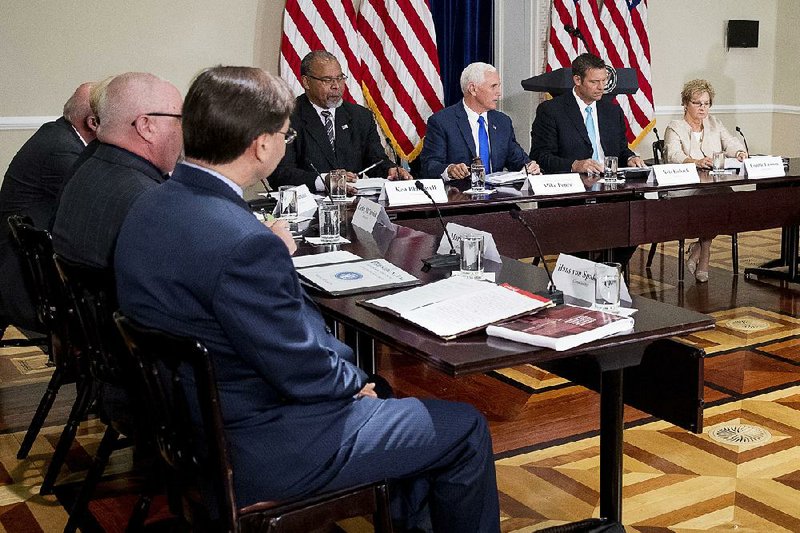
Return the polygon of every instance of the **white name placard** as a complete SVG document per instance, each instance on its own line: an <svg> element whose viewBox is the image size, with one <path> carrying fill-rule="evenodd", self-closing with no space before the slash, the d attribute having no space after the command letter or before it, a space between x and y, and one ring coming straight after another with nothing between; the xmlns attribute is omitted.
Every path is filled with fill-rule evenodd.
<svg viewBox="0 0 800 533"><path fill-rule="evenodd" d="M484 239L484 259L490 261L500 263L501 259L495 242L491 233L471 228L450 222L446 226L447 231L450 235L456 252L460 254L460 242L463 236L476 234L483 235ZM449 254L450 250L450 245L445 234L443 237L437 250L437 254Z"/></svg>
<svg viewBox="0 0 800 533"><path fill-rule="evenodd" d="M430 194L437 203L446 203L448 200L444 185L441 179L426 179L422 180L392 181L387 181L384 186L384 191L389 204L394 206L403 205L430 204L431 200L420 190L415 185L416 181L420 181L423 185L425 190Z"/></svg>
<svg viewBox="0 0 800 533"><path fill-rule="evenodd" d="M307 185L303 184L295 188L297 192L298 208L298 214L302 216L312 216L317 209L316 196L311 193Z"/></svg>
<svg viewBox="0 0 800 533"><path fill-rule="evenodd" d="M594 303L595 289L595 263L591 261L566 254L560 254L552 274L553 280L557 288L562 291L564 295L579 299L590 303ZM631 298L624 279L622 279L620 287L620 297L622 301L631 302Z"/></svg>
<svg viewBox="0 0 800 533"><path fill-rule="evenodd" d="M751 157L744 160L744 166L748 179L753 179L777 177L783 177L785 174L782 158L777 156L760 156L758 157Z"/></svg>
<svg viewBox="0 0 800 533"><path fill-rule="evenodd" d="M661 186L700 183L700 179L695 164L691 163L686 163L682 164L666 164L653 166L653 170L656 182Z"/></svg>
<svg viewBox="0 0 800 533"><path fill-rule="evenodd" d="M355 210L352 220L352 225L368 232L372 232L376 224L390 229L393 225L390 221L388 215L383 207L377 203L366 198L360 198Z"/></svg>
<svg viewBox="0 0 800 533"><path fill-rule="evenodd" d="M528 182L531 189L535 195L539 196L554 195L568 193L578 193L585 192L586 189L578 173L538 175L528 177Z"/></svg>

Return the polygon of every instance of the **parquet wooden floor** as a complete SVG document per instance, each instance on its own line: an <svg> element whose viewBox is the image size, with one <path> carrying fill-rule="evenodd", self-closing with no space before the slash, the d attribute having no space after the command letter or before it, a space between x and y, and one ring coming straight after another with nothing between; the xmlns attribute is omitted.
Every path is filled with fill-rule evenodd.
<svg viewBox="0 0 800 533"><path fill-rule="evenodd" d="M800 532L800 287L776 282L750 282L730 272L730 238L723 236L715 240L709 284L677 283L676 243L660 244L652 270L645 270L646 247L642 247L632 260L631 292L716 315L718 329L684 339L702 346L708 354L705 360L705 431L698 436L626 407L624 502L623 522L629 532L695 531ZM381 352L379 368L401 395L431 396L469 402L481 409L490 421L496 454L503 532L525 532L597 514L598 455L597 426L599 408L596 394L531 366L520 366L495 374L452 379L401 354ZM15 456L24 429L45 385L42 376L21 378L25 383L10 383L13 373L0 353L0 532L61 531L67 515L54 497L38 497L38 484L63 422L65 407L57 408L27 461L18 461ZM97 420L84 423L60 479L66 482L80 479L100 439L103 427ZM779 253L780 231L740 234L740 269L769 260ZM709 430L743 424L768 431L769 441L750 445L722 444L712 439ZM94 502L92 511L107 531L123 531L125 508L118 496ZM131 467L130 453L122 451L112 457L111 471L122 474ZM354 520L341 527L353 533L371 530L365 520ZM62 401L67 407L71 402L68 389Z"/></svg>

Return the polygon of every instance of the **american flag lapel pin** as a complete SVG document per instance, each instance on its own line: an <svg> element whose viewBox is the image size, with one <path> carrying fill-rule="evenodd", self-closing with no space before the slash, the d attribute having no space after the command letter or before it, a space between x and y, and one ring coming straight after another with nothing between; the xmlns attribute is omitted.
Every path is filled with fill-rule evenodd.
<svg viewBox="0 0 800 533"><path fill-rule="evenodd" d="M343 130L345 130L349 128L349 125L347 124L343 124L341 128Z"/></svg>

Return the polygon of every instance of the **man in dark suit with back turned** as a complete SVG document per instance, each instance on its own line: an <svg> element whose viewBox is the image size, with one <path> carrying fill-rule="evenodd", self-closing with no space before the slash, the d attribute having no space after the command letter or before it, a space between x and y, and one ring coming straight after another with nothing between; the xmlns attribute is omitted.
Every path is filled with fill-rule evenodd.
<svg viewBox="0 0 800 533"><path fill-rule="evenodd" d="M307 185L311 191L324 191L325 187L317 172L326 173L334 169L346 169L349 183L357 180L357 172L379 163L365 174L372 177L387 177L391 179L411 179L409 172L389 161L378 136L376 121L371 111L359 105L344 101L342 97L346 78L337 59L331 54L322 50L309 52L301 61L301 81L306 93L297 97L295 109L291 117L291 126L297 133L297 139L287 147L285 156L274 173L267 179L273 188L283 185Z"/></svg>
<svg viewBox="0 0 800 533"><path fill-rule="evenodd" d="M643 162L628 146L625 135L626 129L623 115L619 106L602 99L608 75L604 61L594 55L586 53L578 56L572 63L572 70L574 86L572 90L540 104L537 109L531 132L531 146L530 157L537 160L545 173L577 172L584 173L602 173L604 156L618 156L620 166L644 166Z"/></svg>
<svg viewBox="0 0 800 533"><path fill-rule="evenodd" d="M0 189L0 337L5 326L11 324L34 330L39 326L31 296L24 281L22 259L12 243L12 238L7 221L10 215L25 215L31 217L35 226L44 229L50 229L60 191L71 174L73 165L87 144L95 138L96 121L89 104L89 95L93 83L82 83L63 106L63 116L52 122L46 123L25 143L12 160L6 173Z"/></svg>
<svg viewBox="0 0 800 533"><path fill-rule="evenodd" d="M530 174L539 174L539 166L527 156L516 140L511 118L496 109L502 93L499 74L493 66L485 63L472 63L465 68L460 77L460 84L464 95L463 100L432 115L428 120L426 136L420 157L423 175L428 178L459 179L469 177L470 172L469 166L475 156L481 156L487 173L504 170L517 171L525 167Z"/></svg>
<svg viewBox="0 0 800 533"><path fill-rule="evenodd" d="M172 84L149 73L130 72L117 76L109 82L99 108L101 120L96 134L100 143L94 152L80 167L64 189L53 226L53 241L55 252L70 260L87 265L102 268L111 266L114 247L119 230L130 206L141 193L162 183L166 174L172 171L182 151L181 115L182 99L180 93Z"/></svg>
<svg viewBox="0 0 800 533"><path fill-rule="evenodd" d="M286 82L253 67L214 67L199 74L187 93L183 110L186 159L165 184L142 195L131 209L120 234L114 260L121 311L145 325L199 339L208 348L215 367L226 434L232 460L237 506L316 493L387 478L398 479L393 516L409 529L421 526L423 503L427 501L434 532L499 532L499 509L490 436L484 418L471 406L443 401L411 398L378 399L364 372L353 364L353 352L328 331L321 313L302 288L290 256L294 243L284 226L268 228L257 220L242 197L242 190L273 172L291 136L288 119L295 100ZM192 396L191 380L183 380ZM199 412L193 413L199 428Z"/></svg>

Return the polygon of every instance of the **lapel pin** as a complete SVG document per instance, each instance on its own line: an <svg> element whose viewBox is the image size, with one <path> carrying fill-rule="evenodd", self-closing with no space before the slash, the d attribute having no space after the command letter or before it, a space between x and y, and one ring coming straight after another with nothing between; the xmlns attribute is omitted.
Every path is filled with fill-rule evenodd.
<svg viewBox="0 0 800 533"><path fill-rule="evenodd" d="M344 130L349 128L349 125L347 124L343 124L345 125L342 125L341 129Z"/></svg>

